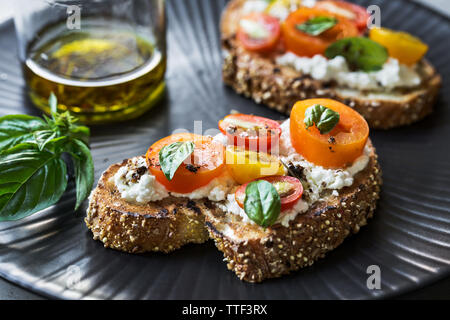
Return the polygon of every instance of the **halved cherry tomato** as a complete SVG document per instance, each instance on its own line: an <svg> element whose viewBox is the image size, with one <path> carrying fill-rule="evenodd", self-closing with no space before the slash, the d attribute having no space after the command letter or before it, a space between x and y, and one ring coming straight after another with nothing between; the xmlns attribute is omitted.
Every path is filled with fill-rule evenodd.
<svg viewBox="0 0 450 320"><path fill-rule="evenodd" d="M280 38L281 33L280 28L280 22L276 18L267 14L254 12L241 18L237 33L237 38L246 50L257 52L266 52L270 51L276 47Z"/></svg>
<svg viewBox="0 0 450 320"><path fill-rule="evenodd" d="M356 4L350 3L345 1L333 0L318 1L314 7L315 8L331 12L344 17L353 22L361 33L367 28L367 22L370 17L366 9Z"/></svg>
<svg viewBox="0 0 450 320"><path fill-rule="evenodd" d="M324 54L325 50L334 42L343 38L357 36L359 32L354 23L347 19L330 12L311 8L300 8L300 9L290 14L282 26L282 33L284 42L287 50L292 52L300 56L306 56L311 57L317 54ZM316 36L308 34L298 29L297 26L306 22L315 17L335 17L338 21L333 27Z"/></svg>
<svg viewBox="0 0 450 320"><path fill-rule="evenodd" d="M398 59L400 63L412 65L421 60L428 50L428 46L419 39L408 33L395 31L385 28L372 28L369 35L370 39L386 47L391 57Z"/></svg>
<svg viewBox="0 0 450 320"><path fill-rule="evenodd" d="M270 153L272 146L278 146L281 129L279 123L273 120L257 116L242 114L232 114L219 121L219 130L228 137L228 145L232 145L250 150Z"/></svg>
<svg viewBox="0 0 450 320"><path fill-rule="evenodd" d="M226 169L224 162L224 148L221 144L214 142L211 137L204 136L188 133L181 133L169 136L158 141L149 148L146 155L147 164L151 173L155 176L157 181L165 186L167 190L179 193L189 193L207 184L213 179L221 175ZM181 141L193 141L195 146L194 152L182 163L176 172L172 180L168 180L161 169L159 161L159 152L164 146Z"/></svg>
<svg viewBox="0 0 450 320"><path fill-rule="evenodd" d="M271 176L262 178L255 180L265 180L271 183L279 193L281 202L281 211L283 211L291 209L301 197L303 193L303 187L301 183L297 178L289 176ZM247 185L251 182L249 182L239 187L235 193L235 198L238 204L242 208L244 208L245 192Z"/></svg>
<svg viewBox="0 0 450 320"><path fill-rule="evenodd" d="M292 143L297 152L303 155L308 161L326 168L342 168L352 163L362 154L369 135L369 128L367 122L360 114L349 107L339 102L329 99L310 99L297 102L292 109L290 123L290 132ZM306 108L317 104L329 108L339 113L340 119L335 128L327 134L321 134L315 125L307 129L304 122Z"/></svg>
<svg viewBox="0 0 450 320"><path fill-rule="evenodd" d="M272 155L265 153L246 150L231 146L226 147L226 165L231 176L240 184L242 184L264 176L281 175L285 175L286 170L278 158Z"/></svg>

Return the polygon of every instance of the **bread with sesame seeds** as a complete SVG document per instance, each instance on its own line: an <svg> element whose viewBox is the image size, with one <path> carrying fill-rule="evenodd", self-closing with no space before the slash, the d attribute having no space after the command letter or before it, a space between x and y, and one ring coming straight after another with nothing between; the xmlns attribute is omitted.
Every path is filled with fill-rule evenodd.
<svg viewBox="0 0 450 320"><path fill-rule="evenodd" d="M330 251L339 246L348 235L358 232L361 226L366 225L368 219L373 216L382 183L381 174L374 147L370 144L369 162L365 169L356 175L352 186L341 189L338 196L329 196L318 202L303 214L298 214L294 220L290 222L289 227L277 224L265 229L257 225L245 222L237 216L228 215L220 211L212 211L206 212L205 222L211 238L215 241L217 248L223 252L228 269L233 270L240 279L250 282L260 282L266 279L275 278L310 265Z"/></svg>
<svg viewBox="0 0 450 320"><path fill-rule="evenodd" d="M441 77L429 62L424 59L418 63L417 71L421 79L421 84L415 87L407 88L401 88L386 92L364 91L339 87L333 82L326 82L314 79L310 76L302 73L289 66L280 65L275 62L277 54L263 55L247 51L240 45L236 38L236 32L242 13L245 0L231 0L222 14L221 25L221 38L224 55L223 68L223 80L225 84L233 88L236 92L278 111L289 115L295 101L312 98L329 98L337 100L352 107L364 116L371 128L380 129L387 129L410 124L418 121L432 112L442 82Z"/></svg>
<svg viewBox="0 0 450 320"><path fill-rule="evenodd" d="M115 174L131 160L125 160L121 163L110 166L102 175L97 186L91 194L85 221L95 240L100 240L106 247L131 253L138 253L151 251L168 253L188 243L203 243L210 238L214 240L218 249L223 252L227 266L231 270L242 280L250 282L260 282L266 279L275 278L310 265L319 258L340 245L347 236L358 231L373 215L379 195L381 183L381 173L374 148L369 140L365 152L368 158L366 167L354 176L352 185L339 190L339 195L328 191L305 212L297 214L287 225L277 223L265 229L257 225L245 221L238 215L226 212L223 208L223 202L213 202L207 199L193 200L186 198L170 196L162 200L140 204L131 203L123 199L114 181Z"/></svg>
<svg viewBox="0 0 450 320"><path fill-rule="evenodd" d="M85 222L88 228L93 232L93 239L102 241L105 247L132 253L137 253L151 251L159 251L167 253L179 248L187 243L203 243L209 239L208 234L204 226L204 213L216 209L206 200L190 200L186 198L171 197L158 201L145 204L133 204L122 199L120 193L115 186L113 177L120 167L125 166L129 160L125 160L121 163L110 166L102 175L97 186L91 194Z"/></svg>

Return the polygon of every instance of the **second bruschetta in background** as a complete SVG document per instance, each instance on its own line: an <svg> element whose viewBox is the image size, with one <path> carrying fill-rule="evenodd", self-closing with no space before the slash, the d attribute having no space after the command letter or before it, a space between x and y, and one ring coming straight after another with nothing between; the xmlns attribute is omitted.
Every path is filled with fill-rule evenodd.
<svg viewBox="0 0 450 320"><path fill-rule="evenodd" d="M223 13L221 23L222 46L224 55L223 81L237 92L251 98L255 101L289 115L294 104L298 99L319 98L330 98L338 100L357 110L368 122L371 128L387 129L413 123L431 113L441 84L441 77L427 60L423 58L428 48L423 42L409 34L382 28L367 29L368 14L364 8L345 1L316 1L282 0L271 1L257 0L231 0Z"/></svg>

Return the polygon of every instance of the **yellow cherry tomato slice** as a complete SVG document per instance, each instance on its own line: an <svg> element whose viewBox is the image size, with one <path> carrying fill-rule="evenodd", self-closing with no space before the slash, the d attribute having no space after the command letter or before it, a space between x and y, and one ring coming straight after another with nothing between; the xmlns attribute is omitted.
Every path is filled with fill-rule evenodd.
<svg viewBox="0 0 450 320"><path fill-rule="evenodd" d="M226 153L225 160L228 170L232 176L239 184L243 184L261 177L277 175L286 175L286 170L277 157L270 155L266 153L262 153L241 149L234 146L228 146L226 149Z"/></svg>
<svg viewBox="0 0 450 320"><path fill-rule="evenodd" d="M428 50L428 46L419 39L408 33L395 31L385 28L372 28L369 35L371 40L377 42L387 48L390 56L397 59L401 63L409 65L412 65L421 60Z"/></svg>

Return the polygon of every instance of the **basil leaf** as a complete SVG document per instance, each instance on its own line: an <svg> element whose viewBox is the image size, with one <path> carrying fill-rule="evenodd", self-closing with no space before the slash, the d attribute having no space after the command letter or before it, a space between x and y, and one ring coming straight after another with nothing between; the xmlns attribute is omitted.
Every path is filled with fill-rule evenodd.
<svg viewBox="0 0 450 320"><path fill-rule="evenodd" d="M91 190L93 186L94 180L94 166L91 154L89 149L85 143L81 141L76 139L72 139L65 147L64 151L70 154L74 166L76 181L76 201L75 210L77 210L83 201L88 197Z"/></svg>
<svg viewBox="0 0 450 320"><path fill-rule="evenodd" d="M281 202L279 194L272 184L264 180L258 180L248 184L245 191L244 209L248 217L257 224L265 228L273 225L276 221L281 211Z"/></svg>
<svg viewBox="0 0 450 320"><path fill-rule="evenodd" d="M26 115L8 115L6 116L0 117L0 151L2 151L15 146L21 143L31 142L35 141L34 132L40 130L45 130L49 129L48 124L40 118Z"/></svg>
<svg viewBox="0 0 450 320"><path fill-rule="evenodd" d="M305 114L304 122L307 129L315 124L319 130L321 134L326 134L333 130L338 123L339 123L340 117L339 113L335 112L334 110L330 109L318 104L316 104L306 109Z"/></svg>
<svg viewBox="0 0 450 320"><path fill-rule="evenodd" d="M90 130L88 127L84 126L76 125L72 125L70 129L70 134L69 132L70 137L74 138L75 139L80 140L86 144L87 145L89 145L89 142Z"/></svg>
<svg viewBox="0 0 450 320"><path fill-rule="evenodd" d="M299 30L313 36L317 36L330 29L335 26L338 22L337 18L332 17L320 16L319 17L315 17L310 19L304 23L302 24L297 24L296 27Z"/></svg>
<svg viewBox="0 0 450 320"><path fill-rule="evenodd" d="M57 133L55 131L51 130L40 130L34 132L33 135L38 146L39 150L43 150L49 142L56 138L57 137Z"/></svg>
<svg viewBox="0 0 450 320"><path fill-rule="evenodd" d="M159 161L163 172L167 179L170 181L179 167L184 161L194 150L195 146L191 140L186 142L176 142L169 145L165 146L160 150L159 155Z"/></svg>
<svg viewBox="0 0 450 320"><path fill-rule="evenodd" d="M67 170L64 161L60 158L60 154L50 152L46 150L39 151L34 144L20 144L7 150L0 154L0 221L18 220L50 206L54 204L59 200L67 186Z"/></svg>
<svg viewBox="0 0 450 320"><path fill-rule="evenodd" d="M373 40L363 37L353 37L341 39L330 45L325 52L325 55L329 60L337 56L343 56L346 60L349 67L352 71L361 70L367 72L380 70L389 57L387 49Z"/></svg>

